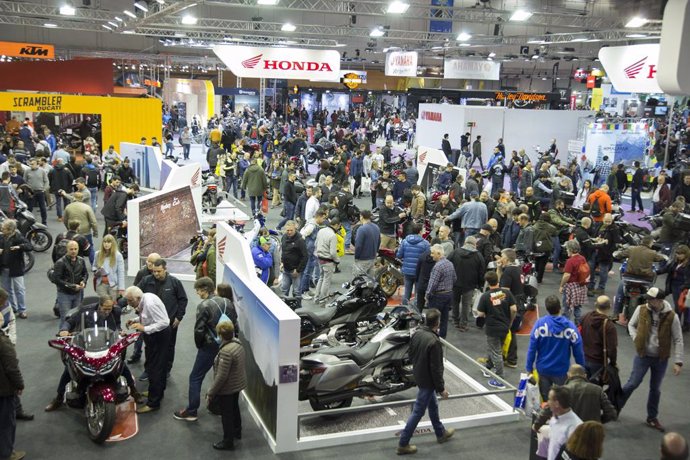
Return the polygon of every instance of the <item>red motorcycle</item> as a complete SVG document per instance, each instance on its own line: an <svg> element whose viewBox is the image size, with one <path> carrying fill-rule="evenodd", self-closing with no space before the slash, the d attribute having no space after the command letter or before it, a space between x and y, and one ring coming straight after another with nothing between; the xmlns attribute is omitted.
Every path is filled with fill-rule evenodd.
<svg viewBox="0 0 690 460"><path fill-rule="evenodd" d="M125 365L124 354L127 347L136 341L140 334L139 332L121 336L117 331L113 331L104 326L96 326L92 328L87 328L72 336L56 338L49 341L49 346L61 351L61 357L68 370L71 380L66 389L67 404L71 407L84 407L88 431L90 439L96 443L103 443L110 435L115 423L116 413L116 405L125 401L128 397L128 385L122 374Z"/></svg>

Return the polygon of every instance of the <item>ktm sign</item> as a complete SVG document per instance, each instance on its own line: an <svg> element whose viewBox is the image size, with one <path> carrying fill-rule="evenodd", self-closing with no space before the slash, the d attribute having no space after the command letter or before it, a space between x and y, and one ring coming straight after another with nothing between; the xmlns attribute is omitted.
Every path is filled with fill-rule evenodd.
<svg viewBox="0 0 690 460"><path fill-rule="evenodd" d="M602 48L599 52L599 58L606 73L617 92L651 93L662 93L657 80L657 75L659 59L659 44L645 44L628 46Z"/></svg>
<svg viewBox="0 0 690 460"><path fill-rule="evenodd" d="M323 81L340 81L340 53L333 50L313 50L290 48L276 48L248 47L228 45L220 45L213 48L215 53L236 76L250 78L260 78L301 79Z"/></svg>
<svg viewBox="0 0 690 460"><path fill-rule="evenodd" d="M0 54L11 57L38 59L54 59L55 55L54 45L49 45L28 43L8 42L0 42Z"/></svg>

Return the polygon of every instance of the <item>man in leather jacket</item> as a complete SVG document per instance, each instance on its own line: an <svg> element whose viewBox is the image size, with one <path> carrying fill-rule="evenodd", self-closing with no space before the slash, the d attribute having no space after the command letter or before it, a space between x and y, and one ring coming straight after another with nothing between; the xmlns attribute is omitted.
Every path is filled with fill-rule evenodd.
<svg viewBox="0 0 690 460"><path fill-rule="evenodd" d="M194 364L189 376L189 384L188 405L183 409L175 411L173 415L175 419L189 421L196 421L198 412L201 402L201 389L204 378L213 365L214 361L219 349L219 344L217 340L216 327L222 316L227 316L236 326L237 322L237 315L233 304L229 299L215 295L215 288L213 280L208 277L202 277L195 282L194 288L202 301L197 307L196 318L194 329L194 340L197 348L197 352Z"/></svg>

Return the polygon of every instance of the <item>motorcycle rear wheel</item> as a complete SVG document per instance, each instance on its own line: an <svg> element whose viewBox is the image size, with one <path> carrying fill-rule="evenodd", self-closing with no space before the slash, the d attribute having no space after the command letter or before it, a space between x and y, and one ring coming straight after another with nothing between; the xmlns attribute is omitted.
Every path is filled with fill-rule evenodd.
<svg viewBox="0 0 690 460"><path fill-rule="evenodd" d="M50 233L43 229L39 229L35 230L32 230L28 233L27 238L31 243L34 251L39 252L44 252L48 250L51 246L53 242L53 238Z"/></svg>
<svg viewBox="0 0 690 460"><path fill-rule="evenodd" d="M115 422L116 410L115 402L107 402L101 399L91 403L92 409L90 413L89 409L90 405L88 403L85 408L85 413L87 421L87 427L90 439L94 442L98 444L104 443L111 433Z"/></svg>
<svg viewBox="0 0 690 460"><path fill-rule="evenodd" d="M315 411L344 408L350 407L354 398L350 397L342 400L328 403L322 403L315 399L309 399L310 404L313 410Z"/></svg>
<svg viewBox="0 0 690 460"><path fill-rule="evenodd" d="M24 253L24 273L26 273L30 271L33 267L35 263L35 257L33 253L34 252L28 251Z"/></svg>
<svg viewBox="0 0 690 460"><path fill-rule="evenodd" d="M383 271L378 277L378 282L386 296L389 298L394 295L400 285L400 284L392 274L388 271Z"/></svg>

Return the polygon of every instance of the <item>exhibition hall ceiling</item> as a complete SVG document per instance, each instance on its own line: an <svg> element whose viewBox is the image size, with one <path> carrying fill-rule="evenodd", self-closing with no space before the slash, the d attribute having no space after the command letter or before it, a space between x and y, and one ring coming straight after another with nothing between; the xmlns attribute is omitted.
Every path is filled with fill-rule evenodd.
<svg viewBox="0 0 690 460"><path fill-rule="evenodd" d="M0 39L55 44L60 56L101 55L124 59L135 59L150 55L169 56L169 62L201 62L212 67L218 63L210 48L218 43L299 47L339 50L347 66L366 69L382 68L387 50L419 50L421 66L442 66L444 57L465 56L503 61L504 73L549 69L558 61L564 67L596 65L594 60L601 46L659 42L663 0L348 0L114 0L0 0ZM629 21L636 17L642 19L636 24Z"/></svg>

